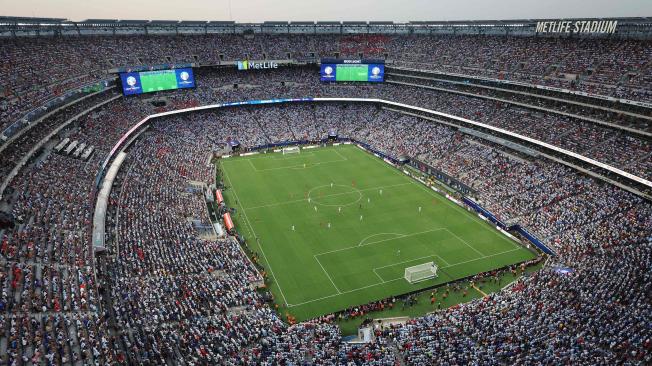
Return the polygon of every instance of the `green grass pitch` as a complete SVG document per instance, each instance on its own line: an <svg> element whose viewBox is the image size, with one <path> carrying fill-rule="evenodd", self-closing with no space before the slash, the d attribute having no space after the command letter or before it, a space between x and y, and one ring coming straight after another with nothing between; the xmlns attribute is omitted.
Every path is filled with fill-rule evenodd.
<svg viewBox="0 0 652 366"><path fill-rule="evenodd" d="M152 92L166 90L177 89L177 84L176 75L174 71L170 72L157 72L147 73L141 74L141 84L144 92Z"/></svg>
<svg viewBox="0 0 652 366"><path fill-rule="evenodd" d="M271 289L283 313L288 312L300 321L368 302L448 282L471 275L532 259L536 255L505 236L474 214L457 205L374 156L353 145L342 145L325 148L303 149L300 154L271 153L223 159L219 162L227 189L224 193L228 204L238 209L234 219L237 229L246 237L251 249L257 252L272 281ZM433 261L440 267L439 277L410 285L403 277L405 267Z"/></svg>

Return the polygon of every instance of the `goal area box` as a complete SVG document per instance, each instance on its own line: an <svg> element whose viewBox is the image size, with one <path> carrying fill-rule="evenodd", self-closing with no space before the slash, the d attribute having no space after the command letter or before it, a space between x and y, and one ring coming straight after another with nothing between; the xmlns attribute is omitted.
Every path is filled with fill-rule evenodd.
<svg viewBox="0 0 652 366"><path fill-rule="evenodd" d="M438 266L433 262L428 262L422 264L405 268L404 278L408 282L412 284L434 278L437 276L437 272Z"/></svg>

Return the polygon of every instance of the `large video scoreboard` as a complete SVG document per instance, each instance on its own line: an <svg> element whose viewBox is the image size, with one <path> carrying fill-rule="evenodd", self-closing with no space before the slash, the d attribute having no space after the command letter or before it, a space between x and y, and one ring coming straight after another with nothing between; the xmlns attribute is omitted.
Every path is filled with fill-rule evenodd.
<svg viewBox="0 0 652 366"><path fill-rule="evenodd" d="M336 59L321 59L320 75L321 74L320 80L328 82L384 82L384 60L358 60Z"/></svg>
<svg viewBox="0 0 652 366"><path fill-rule="evenodd" d="M195 88L195 81L192 68L181 68L177 69L139 72L132 72L120 73L124 95L131 95L184 88Z"/></svg>

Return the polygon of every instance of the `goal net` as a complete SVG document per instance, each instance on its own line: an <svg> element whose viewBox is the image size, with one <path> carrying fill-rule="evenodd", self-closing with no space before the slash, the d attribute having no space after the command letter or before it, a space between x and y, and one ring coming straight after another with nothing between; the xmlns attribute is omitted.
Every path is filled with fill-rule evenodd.
<svg viewBox="0 0 652 366"><path fill-rule="evenodd" d="M285 147L287 148L283 148L282 151L283 155L290 154L299 154L300 152L300 148L298 147Z"/></svg>
<svg viewBox="0 0 652 366"><path fill-rule="evenodd" d="M426 280L437 276L437 272L438 266L433 262L430 262L422 264L405 268L405 272L404 277L410 284Z"/></svg>

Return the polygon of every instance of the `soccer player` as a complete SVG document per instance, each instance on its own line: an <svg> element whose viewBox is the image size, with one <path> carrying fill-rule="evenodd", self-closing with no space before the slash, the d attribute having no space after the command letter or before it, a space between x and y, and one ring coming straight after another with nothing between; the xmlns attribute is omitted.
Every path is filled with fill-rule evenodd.
<svg viewBox="0 0 652 366"><path fill-rule="evenodd" d="M341 213L342 209L341 207L338 207L338 212Z"/></svg>
<svg viewBox="0 0 652 366"><path fill-rule="evenodd" d="M363 219L363 215L360 215L360 221L364 220Z"/></svg>
<svg viewBox="0 0 652 366"><path fill-rule="evenodd" d="M379 192L381 196L383 193L382 188Z"/></svg>
<svg viewBox="0 0 652 366"><path fill-rule="evenodd" d="M314 206L314 209L317 213L317 206Z"/></svg>
<svg viewBox="0 0 652 366"><path fill-rule="evenodd" d="M418 212L420 213L422 209L422 208L420 205L418 208Z"/></svg>
<svg viewBox="0 0 652 366"><path fill-rule="evenodd" d="M397 256L400 256L400 249L398 249L397 252Z"/></svg>
<svg viewBox="0 0 652 366"><path fill-rule="evenodd" d="M293 232L294 230L295 232L295 227L293 224L291 228Z"/></svg>

